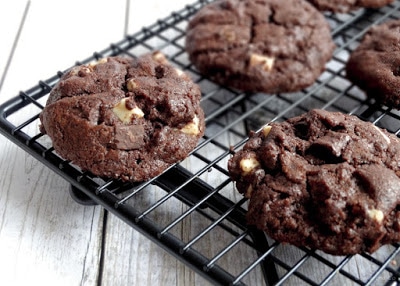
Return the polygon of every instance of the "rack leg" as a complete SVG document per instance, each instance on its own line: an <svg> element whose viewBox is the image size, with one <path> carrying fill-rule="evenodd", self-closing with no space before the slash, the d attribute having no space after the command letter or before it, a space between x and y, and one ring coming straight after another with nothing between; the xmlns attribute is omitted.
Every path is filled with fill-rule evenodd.
<svg viewBox="0 0 400 286"><path fill-rule="evenodd" d="M80 190L72 185L70 185L69 192L71 196L77 203L88 206L94 206L98 204Z"/></svg>

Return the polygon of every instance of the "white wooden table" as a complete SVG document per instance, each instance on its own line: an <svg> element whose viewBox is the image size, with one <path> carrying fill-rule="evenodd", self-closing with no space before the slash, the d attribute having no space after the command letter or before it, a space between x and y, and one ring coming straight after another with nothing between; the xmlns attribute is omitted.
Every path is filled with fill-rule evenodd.
<svg viewBox="0 0 400 286"><path fill-rule="evenodd" d="M4 137L0 137L0 285L114 285L207 285L207 281L119 219L99 206L83 206L75 202L69 195L67 182ZM118 42L127 34L136 33L142 26L147 26L194 1L190 0L163 1L159 0L106 0L102 1L86 0L57 1L51 0L18 0L14 1L0 1L0 104L17 95L19 91L27 89L37 84L39 80L46 79L71 66L77 61L86 59L95 52L108 47L110 43ZM376 269L358 256L350 264L361 278ZM317 265L311 264L306 267L309 273L322 271ZM250 285L259 285L262 277L253 276ZM340 279L331 285L343 285ZM383 281L378 279L376 285ZM295 253L289 253L289 258Z"/></svg>
<svg viewBox="0 0 400 286"><path fill-rule="evenodd" d="M204 285L208 282L195 273L113 215L109 215L99 206L82 206L73 201L68 192L69 185L61 178L1 135L0 138L0 285L186 285ZM0 1L0 103L37 84L38 80L45 79L102 49L122 39L125 34L135 32L193 1L187 0L164 1L158 0L106 0L102 1L88 0L55 1L49 0L18 0L14 1Z"/></svg>

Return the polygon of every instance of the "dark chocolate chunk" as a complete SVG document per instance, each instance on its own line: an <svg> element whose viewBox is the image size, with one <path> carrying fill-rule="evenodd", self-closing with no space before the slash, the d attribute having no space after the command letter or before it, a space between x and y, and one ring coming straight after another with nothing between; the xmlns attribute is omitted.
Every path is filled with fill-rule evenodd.
<svg viewBox="0 0 400 286"><path fill-rule="evenodd" d="M122 150L128 150L139 149L145 145L144 139L145 135L144 126L142 125L125 125L121 126L115 126L115 148Z"/></svg>

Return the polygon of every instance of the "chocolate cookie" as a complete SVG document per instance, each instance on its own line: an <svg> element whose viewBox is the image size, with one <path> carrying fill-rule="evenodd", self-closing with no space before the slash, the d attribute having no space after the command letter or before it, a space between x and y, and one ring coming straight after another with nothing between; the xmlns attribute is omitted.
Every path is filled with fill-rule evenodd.
<svg viewBox="0 0 400 286"><path fill-rule="evenodd" d="M275 240L322 250L329 254L341 255L375 251L382 245L400 241L400 164L398 160L400 156L400 142L396 136L354 116L320 110L313 110L307 113L280 123L273 123L264 127L262 131L252 134L246 145L229 160L228 167L231 177L236 183L238 191L250 199L247 216L248 223L262 229Z"/></svg>
<svg viewBox="0 0 400 286"><path fill-rule="evenodd" d="M394 0L336 0L338 1L330 0L306 0L316 6L319 10L323 11L327 11L345 13L361 8L379 8L394 2Z"/></svg>
<svg viewBox="0 0 400 286"><path fill-rule="evenodd" d="M46 105L40 117L42 123L41 130L51 138L55 151L64 158L71 161L83 169L102 177L119 178L124 181L141 181L149 179L159 174L169 166L187 157L203 134L205 129L203 112L200 106L201 93L198 86L192 82L186 74L169 64L163 54L156 52L136 59L119 57L104 58L97 63L75 67L65 74L51 92Z"/></svg>
<svg viewBox="0 0 400 286"><path fill-rule="evenodd" d="M297 91L313 84L324 69L327 61L331 58L334 48L329 26L322 14L310 4L303 0L263 0L259 1L243 0L221 0L203 7L190 21L187 30L186 47L190 60L199 71L216 82L248 92L257 92L276 93Z"/></svg>
<svg viewBox="0 0 400 286"><path fill-rule="evenodd" d="M346 65L346 75L349 80L366 92L369 97L375 98L378 102L394 108L400 109L400 44L400 20L394 20L380 25L371 27L364 37L361 43L351 55Z"/></svg>

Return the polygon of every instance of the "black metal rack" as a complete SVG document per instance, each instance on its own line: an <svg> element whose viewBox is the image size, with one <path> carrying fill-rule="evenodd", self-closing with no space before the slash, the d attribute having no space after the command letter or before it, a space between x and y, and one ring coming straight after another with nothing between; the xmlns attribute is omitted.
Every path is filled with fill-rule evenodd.
<svg viewBox="0 0 400 286"><path fill-rule="evenodd" d="M244 285L257 280L257 284L274 285L290 284L299 285L383 285L396 285L400 279L400 272L395 264L400 258L400 244L386 246L372 255L364 253L359 255L343 257L330 256L318 251L281 244L270 239L262 232L248 227L245 222L246 200L237 194L226 170L226 163L234 149L240 148L246 141L249 130L257 130L263 125L272 121L279 121L305 112L313 108L321 108L354 114L365 120L369 120L395 134L400 134L400 114L396 111L368 100L363 93L347 81L344 74L344 67L349 54L358 44L361 37L370 26L387 20L400 18L400 0L379 10L361 10L348 14L324 14L332 27L332 34L337 48L325 71L313 86L297 93L268 95L262 94L244 94L215 84L197 73L190 63L184 50L185 30L188 19L202 7L212 1L201 0L107 48L76 64L83 64L108 56L122 55L134 57L154 50L160 50L167 55L173 64L189 73L200 86L203 93L202 104L206 114L207 132L194 151L185 161L171 167L161 175L147 182L135 184L95 177L58 156L52 147L49 138L38 131L40 112L52 87L56 84L63 72L59 72L54 76L27 90L0 106L0 133L64 178L71 184L71 195L80 203L101 205L215 284ZM184 234L178 230L189 219L195 219L202 227ZM165 210L178 207L182 210L167 222L162 214ZM361 261L366 269L357 269L357 261ZM234 260L236 272L231 271L230 266ZM148 193L158 194L151 199L147 198ZM210 247L209 240L215 241L214 247Z"/></svg>

